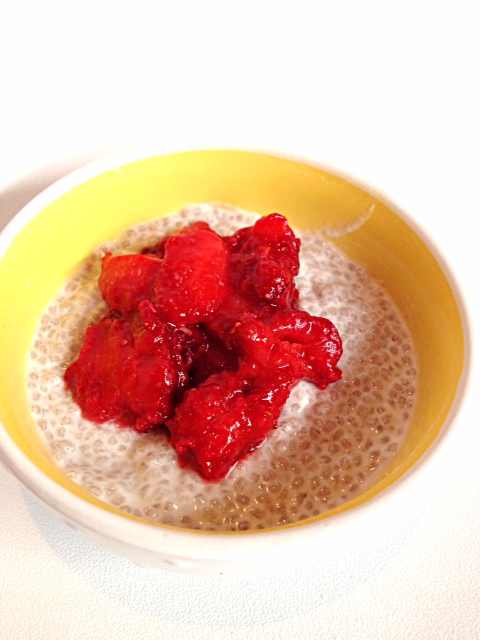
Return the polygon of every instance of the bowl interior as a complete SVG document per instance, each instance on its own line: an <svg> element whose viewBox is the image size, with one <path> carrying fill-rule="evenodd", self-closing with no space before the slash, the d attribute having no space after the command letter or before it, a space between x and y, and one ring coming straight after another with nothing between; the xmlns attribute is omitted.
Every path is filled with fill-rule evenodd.
<svg viewBox="0 0 480 640"><path fill-rule="evenodd" d="M55 465L37 433L28 406L25 384L27 356L39 317L67 279L74 274L83 260L103 241L116 238L131 225L176 211L190 203L219 201L263 214L278 212L286 216L294 227L302 229L321 229L337 247L366 268L389 292L409 326L416 347L419 373L417 406L404 445L388 468L367 491L334 512L352 508L371 498L392 484L417 462L436 439L454 400L464 363L464 336L461 318L454 294L440 266L422 239L395 211L379 198L346 180L304 163L265 154L239 151L198 151L152 157L120 166L81 183L54 199L33 216L25 216L26 221L12 240L4 235L0 252L6 250L0 262L0 315L2 322L0 337L0 420L10 438L33 463L52 479L78 496L107 510L115 511L72 483Z"/></svg>

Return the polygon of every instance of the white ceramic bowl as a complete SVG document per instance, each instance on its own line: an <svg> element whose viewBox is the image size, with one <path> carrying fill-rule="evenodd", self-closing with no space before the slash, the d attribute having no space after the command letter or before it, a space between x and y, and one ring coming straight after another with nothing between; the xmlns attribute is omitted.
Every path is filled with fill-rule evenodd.
<svg viewBox="0 0 480 640"><path fill-rule="evenodd" d="M250 575L318 556L364 531L375 527L379 512L408 485L415 482L417 471L442 439L460 401L465 375L466 323L450 280L429 246L404 214L369 190L310 163L256 152L211 150L138 158L109 158L79 170L46 190L13 219L0 236L0 292L2 325L0 333L0 458L4 464L32 493L76 530L142 565L200 574ZM26 357L39 316L77 267L102 241L117 237L128 227L153 217L173 212L192 202L222 202L253 211L289 211L289 220L295 228L350 229L347 234L332 234L332 242L381 281L403 314L413 336L419 364L418 402L405 443L386 471L363 494L329 513L294 524L267 530L229 533L195 531L159 525L125 514L97 500L66 477L53 461L34 426L27 399L25 380Z"/></svg>

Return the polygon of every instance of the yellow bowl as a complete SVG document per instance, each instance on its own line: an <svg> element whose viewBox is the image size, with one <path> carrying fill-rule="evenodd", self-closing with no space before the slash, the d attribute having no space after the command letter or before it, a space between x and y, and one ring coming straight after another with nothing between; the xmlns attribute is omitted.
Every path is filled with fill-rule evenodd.
<svg viewBox="0 0 480 640"><path fill-rule="evenodd" d="M200 573L240 573L270 566L284 545L298 545L322 535L332 523L342 527L374 500L378 500L410 470L437 441L451 414L465 367L465 324L449 279L423 238L403 215L379 196L339 176L312 165L287 158L246 151L212 150L176 153L136 159L108 159L74 173L47 190L26 207L6 228L0 237L0 356L0 457L8 468L41 500L73 526L103 544L147 566L159 566ZM323 516L272 530L240 533L201 533L153 524L125 514L101 502L70 481L55 464L37 432L30 413L25 384L26 359L39 316L88 255L103 241L117 238L128 226L176 211L189 203L219 201L261 213L280 212L287 216L292 225L303 230L321 228L342 251L362 265L390 293L411 330L418 358L418 402L405 442L387 470L362 495Z"/></svg>

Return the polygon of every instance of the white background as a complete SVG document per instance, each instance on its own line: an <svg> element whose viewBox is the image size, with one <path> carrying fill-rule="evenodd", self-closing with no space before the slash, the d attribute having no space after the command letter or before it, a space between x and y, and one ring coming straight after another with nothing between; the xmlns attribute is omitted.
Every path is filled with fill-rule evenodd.
<svg viewBox="0 0 480 640"><path fill-rule="evenodd" d="M167 151L207 147L256 148L293 153L336 168L380 190L409 214L443 254L461 290L473 328L479 323L478 250L480 111L479 86L480 40L476 2L463 0L452 2L248 2L58 2L2 2L0 10L0 220L2 226L22 205L52 181L81 164L115 150L146 145ZM91 544L48 513L0 468L0 636L2 640L195 638L200 639L463 639L480 638L480 420L477 367L474 356L470 387L443 446L419 474L407 509L390 514L373 540L353 539L348 549L337 551L330 560L273 576L227 580L193 577L142 569Z"/></svg>

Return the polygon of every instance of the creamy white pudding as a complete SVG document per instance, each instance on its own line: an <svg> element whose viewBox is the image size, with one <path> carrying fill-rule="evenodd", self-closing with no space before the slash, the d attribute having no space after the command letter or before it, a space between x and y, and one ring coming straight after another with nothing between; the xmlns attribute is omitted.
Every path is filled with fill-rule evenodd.
<svg viewBox="0 0 480 640"><path fill-rule="evenodd" d="M87 327L107 311L97 286L102 256L106 251L131 253L192 222L202 219L223 236L254 223L259 216L224 205L194 205L174 214L129 229L119 240L104 243L65 286L41 317L30 355L27 384L32 414L56 462L72 480L102 500L132 514L165 524L196 529L225 530L254 530L294 522L324 513L360 494L389 464L404 439L415 403L417 374L414 347L407 327L391 299L367 273L318 234L297 234L301 239L300 272L296 280L300 295L300 307L313 315L326 317L336 325L343 341L344 352L339 364L344 378L322 391L304 381L296 386L284 408L279 424L260 448L238 464L221 483L207 483L194 472L180 468L165 431L143 435L113 424L97 425L82 419L80 410L64 387L63 375L66 368L78 355Z"/></svg>

